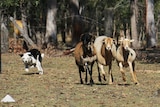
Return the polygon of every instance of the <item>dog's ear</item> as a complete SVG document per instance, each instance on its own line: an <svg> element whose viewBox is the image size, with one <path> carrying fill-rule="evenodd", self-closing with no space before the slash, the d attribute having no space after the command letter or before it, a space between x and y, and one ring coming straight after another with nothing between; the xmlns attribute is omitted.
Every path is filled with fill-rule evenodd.
<svg viewBox="0 0 160 107"><path fill-rule="evenodd" d="M19 54L20 57L24 56L22 55L24 54Z"/></svg>

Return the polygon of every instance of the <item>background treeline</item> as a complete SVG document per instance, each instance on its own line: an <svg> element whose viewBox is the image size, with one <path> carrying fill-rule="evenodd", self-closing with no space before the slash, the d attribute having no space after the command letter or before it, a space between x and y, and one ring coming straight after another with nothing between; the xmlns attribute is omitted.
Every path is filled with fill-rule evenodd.
<svg viewBox="0 0 160 107"><path fill-rule="evenodd" d="M51 45L52 46L58 46L57 35L61 33L63 43L66 44L65 36L70 32L72 40L70 46L74 47L79 40L81 34L86 32L90 32L96 35L104 35L108 36L113 37L118 40L119 37L124 36L134 39L133 48L138 49L152 47L157 47L160 38L159 34L160 28L159 24L160 18L160 0L2 0L0 3L0 24L4 23L10 32L13 30L11 23L10 17L14 17L14 19L18 20L22 20L23 24L23 36L28 36L33 42L32 44L26 37L25 40L29 45L33 46L37 46L42 48L46 48ZM9 35L11 38L14 35L10 33ZM3 36L1 32L1 37Z"/></svg>

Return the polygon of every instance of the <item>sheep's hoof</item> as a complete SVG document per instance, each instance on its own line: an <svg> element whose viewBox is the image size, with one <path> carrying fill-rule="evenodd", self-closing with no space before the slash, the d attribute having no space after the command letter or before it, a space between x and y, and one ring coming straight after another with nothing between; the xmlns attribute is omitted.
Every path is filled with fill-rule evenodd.
<svg viewBox="0 0 160 107"><path fill-rule="evenodd" d="M93 86L93 83L90 83L91 86Z"/></svg>
<svg viewBox="0 0 160 107"><path fill-rule="evenodd" d="M139 82L135 82L135 85L139 85Z"/></svg>
<svg viewBox="0 0 160 107"><path fill-rule="evenodd" d="M91 87L94 83L94 82L91 78L90 83Z"/></svg>
<svg viewBox="0 0 160 107"><path fill-rule="evenodd" d="M114 83L112 82L107 83L110 85L111 85Z"/></svg>
<svg viewBox="0 0 160 107"><path fill-rule="evenodd" d="M83 80L81 80L80 83L83 84Z"/></svg>
<svg viewBox="0 0 160 107"><path fill-rule="evenodd" d="M90 86L93 86L94 83L90 83Z"/></svg>

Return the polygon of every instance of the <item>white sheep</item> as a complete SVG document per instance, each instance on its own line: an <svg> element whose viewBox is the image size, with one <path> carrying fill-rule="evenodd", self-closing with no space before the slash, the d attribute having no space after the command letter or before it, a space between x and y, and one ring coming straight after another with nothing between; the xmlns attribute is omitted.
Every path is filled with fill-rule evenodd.
<svg viewBox="0 0 160 107"><path fill-rule="evenodd" d="M136 73L135 68L135 62L136 54L134 50L130 47L131 43L132 42L135 40L131 40L126 38L121 38L121 40L119 40L120 44L120 45L117 50L117 54L116 57L118 64L119 68L120 66L120 71L122 74L123 81L126 82L125 71L124 72L123 67L128 67L129 65L131 75L132 75L133 80L135 84L138 84Z"/></svg>
<svg viewBox="0 0 160 107"><path fill-rule="evenodd" d="M109 84L112 84L113 82L113 77L111 69L112 69L112 61L113 59L116 55L116 47L114 43L114 40L112 38L105 36L101 36L97 37L94 43L94 45L96 52L97 60L98 68L99 80L101 83L101 78L99 69L101 70L103 77L103 78L106 82L105 74L105 70L104 72L103 66L107 66L108 64L109 68L108 72L109 76Z"/></svg>

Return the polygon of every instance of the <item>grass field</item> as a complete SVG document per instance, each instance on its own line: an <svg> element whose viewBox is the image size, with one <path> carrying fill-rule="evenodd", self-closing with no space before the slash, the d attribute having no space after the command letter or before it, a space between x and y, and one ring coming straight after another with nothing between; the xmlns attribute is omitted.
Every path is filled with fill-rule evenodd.
<svg viewBox="0 0 160 107"><path fill-rule="evenodd" d="M149 64L138 61L136 63L137 77L140 83L139 85L134 85L128 68L126 69L127 85L119 85L124 82L122 82L121 74L119 70L115 61L113 63L113 67L114 85L107 85L108 81L103 81L102 85L98 80L96 64L95 64L93 72L93 77L95 84L92 86L85 84L80 84L79 79L79 75L78 70L75 64L73 56L49 57L45 56L43 60L44 75L37 75L37 68L32 68L28 74L24 70L24 66L19 56L15 54L8 53L1 55L1 60L2 74L0 74L0 100L7 94L11 95L16 101L15 103L0 103L0 107L159 107L160 105L160 64L155 63ZM108 67L105 67L106 73L107 76Z"/></svg>

